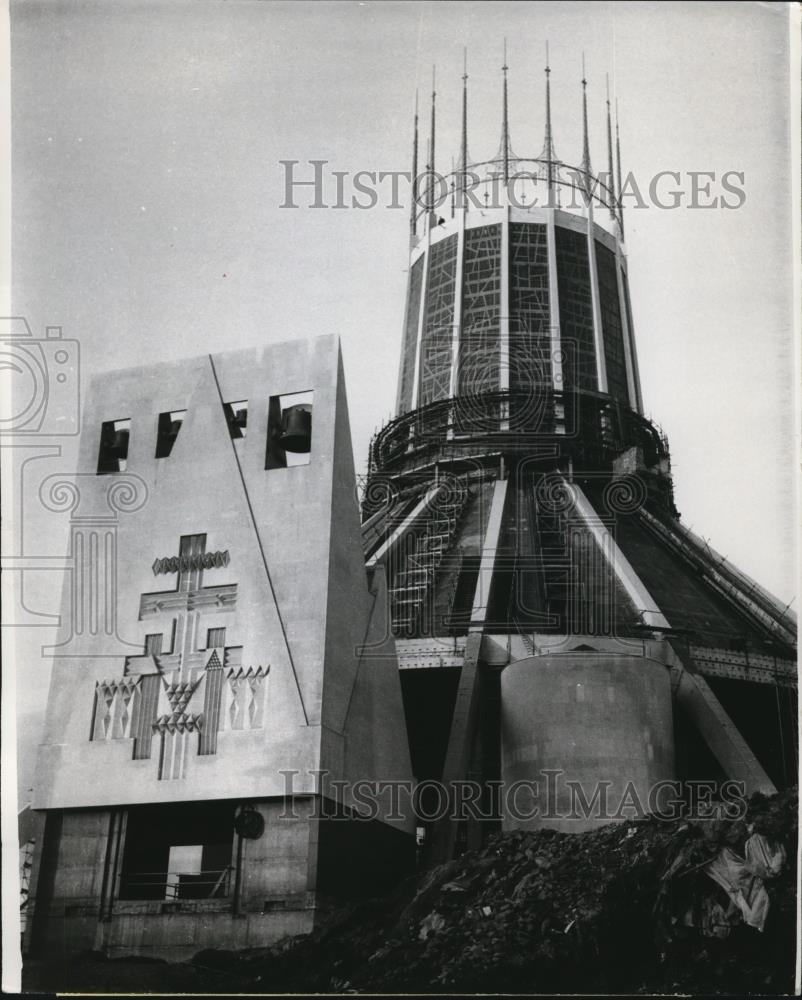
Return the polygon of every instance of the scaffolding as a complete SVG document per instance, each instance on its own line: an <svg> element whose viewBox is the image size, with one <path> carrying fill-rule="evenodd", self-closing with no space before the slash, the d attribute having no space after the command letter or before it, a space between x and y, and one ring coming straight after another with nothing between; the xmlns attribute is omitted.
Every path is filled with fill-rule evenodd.
<svg viewBox="0 0 802 1000"><path fill-rule="evenodd" d="M434 601L434 587L436 572L446 554L454 544L460 522L470 498L467 482L461 478L449 478L443 482L421 530L415 535L403 565L395 574L390 592L393 630L396 635L411 635L428 625Z"/></svg>

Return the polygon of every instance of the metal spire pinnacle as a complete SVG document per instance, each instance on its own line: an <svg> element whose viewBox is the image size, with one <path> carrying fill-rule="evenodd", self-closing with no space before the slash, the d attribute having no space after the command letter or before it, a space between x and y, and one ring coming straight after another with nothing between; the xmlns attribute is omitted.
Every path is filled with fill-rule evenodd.
<svg viewBox="0 0 802 1000"><path fill-rule="evenodd" d="M509 156L510 152L509 143L508 100L508 90L507 75L508 71L507 58L507 42L505 37L504 42L504 59L502 68L503 76L503 114L502 137L503 163L503 173L505 186L509 179Z"/></svg>
<svg viewBox="0 0 802 1000"><path fill-rule="evenodd" d="M430 197L429 201L430 215L430 225L435 224L435 199L434 195L435 187L435 142L436 100L435 77L435 69L434 65L432 71L431 120L430 143L430 161L429 166L431 171L430 182Z"/></svg>
<svg viewBox="0 0 802 1000"><path fill-rule="evenodd" d="M608 158L608 180L607 184L609 191L609 207L611 218L616 220L616 190L615 179L613 171L613 154L611 120L611 109L609 79L609 73L606 78L606 116L607 136Z"/></svg>
<svg viewBox="0 0 802 1000"><path fill-rule="evenodd" d="M553 143L551 113L550 82L549 45L547 40L546 45L546 64L545 68L546 88L546 116L544 148L540 158L546 160L547 168L548 202L550 207L553 206L554 164L556 157Z"/></svg>
<svg viewBox="0 0 802 1000"><path fill-rule="evenodd" d="M582 58L582 97L583 119L583 153L581 167L586 175L583 180L586 191L590 191L590 177L592 170L589 148L587 107L587 83L585 71L585 56L583 51Z"/></svg>
<svg viewBox="0 0 802 1000"><path fill-rule="evenodd" d="M504 39L504 57L502 69L503 77L503 100L501 141L494 161L502 161L503 173L505 184L509 178L509 163L517 158L511 146L509 129L508 106L508 90L507 73L509 68L507 64L507 43Z"/></svg>
<svg viewBox="0 0 802 1000"><path fill-rule="evenodd" d="M462 81L463 81L461 147L459 165L460 174L459 185L461 194L460 201L460 207L466 207L466 200L463 196L467 186L468 153L467 142L467 82L468 78L467 69L467 49L464 47L464 63Z"/></svg>
<svg viewBox="0 0 802 1000"><path fill-rule="evenodd" d="M410 215L410 236L414 239L416 232L416 217L418 205L418 124L419 119L418 112L418 92L416 88L415 97L414 128L413 141L412 166L411 202Z"/></svg>
<svg viewBox="0 0 802 1000"><path fill-rule="evenodd" d="M617 187L618 207L619 211L618 218L622 239L624 235L623 204L622 203L622 179L619 128L618 103L616 98L615 119L616 149Z"/></svg>

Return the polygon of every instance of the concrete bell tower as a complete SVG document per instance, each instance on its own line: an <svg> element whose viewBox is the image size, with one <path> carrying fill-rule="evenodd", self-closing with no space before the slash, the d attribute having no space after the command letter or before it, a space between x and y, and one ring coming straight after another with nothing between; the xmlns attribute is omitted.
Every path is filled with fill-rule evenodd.
<svg viewBox="0 0 802 1000"><path fill-rule="evenodd" d="M386 618L386 587L381 569L365 573L339 342L328 336L100 375L89 388L76 476L45 483L42 500L71 520L70 572L63 603L64 633L57 644L33 806L42 821L34 858L27 948L49 957L87 949L184 959L207 947L245 948L310 930L331 903L388 886L415 867L414 818L387 808L370 818L356 818L350 789L356 781L410 780L410 769L394 643Z"/></svg>

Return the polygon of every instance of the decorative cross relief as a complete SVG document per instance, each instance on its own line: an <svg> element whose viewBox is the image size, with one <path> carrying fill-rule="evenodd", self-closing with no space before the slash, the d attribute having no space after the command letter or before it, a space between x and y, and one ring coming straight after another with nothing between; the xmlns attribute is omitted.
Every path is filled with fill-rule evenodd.
<svg viewBox="0 0 802 1000"><path fill-rule="evenodd" d="M202 649L200 632L203 615L233 612L236 608L237 584L202 587L204 569L229 565L229 552L205 553L206 535L182 536L179 556L156 559L152 566L154 575L176 572L178 576L176 590L141 595L139 620L157 619L166 614L172 616L170 649L162 652L163 632L148 635L143 656L127 657L123 679L97 682L91 740L131 738L134 742L133 759L150 759L153 736L159 736L159 779L178 779L185 776L189 734L198 733L198 755L216 754L218 729L240 730L262 728L263 722L266 679L270 667L244 670L241 664L242 648L224 645L225 628L209 629L207 647Z"/></svg>
<svg viewBox="0 0 802 1000"><path fill-rule="evenodd" d="M96 683L95 710L92 729L92 740L128 738L133 735L132 728L138 713L140 695L139 678L125 677L119 681L101 681Z"/></svg>
<svg viewBox="0 0 802 1000"><path fill-rule="evenodd" d="M265 671L260 667L255 670L251 667L246 671L241 667L228 672L228 688L223 721L225 729L237 730L261 728L264 705L263 690L263 682L269 668Z"/></svg>

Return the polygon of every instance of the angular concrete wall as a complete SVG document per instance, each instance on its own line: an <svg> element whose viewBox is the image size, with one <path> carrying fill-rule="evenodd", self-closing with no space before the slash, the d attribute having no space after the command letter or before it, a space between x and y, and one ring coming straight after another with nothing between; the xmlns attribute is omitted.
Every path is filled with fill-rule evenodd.
<svg viewBox="0 0 802 1000"><path fill-rule="evenodd" d="M80 499L72 517L103 514L110 486L130 480L143 499L140 508L115 514L117 575L112 584L118 635L88 634L69 637L75 587L67 586L64 601L65 642L56 651L34 806L38 808L70 808L142 802L281 795L284 791L283 769L297 769L296 793L317 791L308 770L327 769L333 778L408 778L409 764L393 640L386 625L387 597L370 592L362 552L343 376L336 337L325 338L105 375L93 381L85 414L77 486ZM204 607L188 643L192 653L203 649L207 628L226 628L226 647L242 647L236 656L243 668L269 668L263 719L256 729L220 729L216 754L198 756L193 734L183 779L158 780L157 739L149 759L133 761L131 738L90 740L95 683L158 669L143 653L146 634L163 631L168 644L174 611L140 620L142 594L167 594L176 587L176 574L153 574L154 560L177 554L180 536L205 532L207 552L228 551L229 565L203 570L202 589L236 585L236 606ZM311 463L287 469L265 470L268 397L308 390L315 392ZM95 475L102 422L124 418L132 420L127 468L123 475ZM170 457L154 458L158 413L187 410ZM221 403L248 399L247 437L231 442ZM376 648L365 657L359 652L369 633ZM199 695L194 695L193 712L204 709Z"/></svg>

